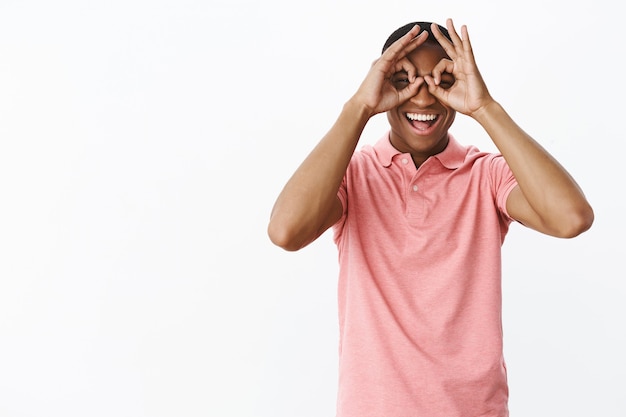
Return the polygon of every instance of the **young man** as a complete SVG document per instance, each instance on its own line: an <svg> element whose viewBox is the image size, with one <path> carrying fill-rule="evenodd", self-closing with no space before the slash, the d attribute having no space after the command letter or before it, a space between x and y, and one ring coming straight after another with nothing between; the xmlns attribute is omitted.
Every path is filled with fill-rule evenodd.
<svg viewBox="0 0 626 417"><path fill-rule="evenodd" d="M267 233L275 244L289 251L305 247L332 226L340 263L339 288L340 363L337 417L508 417L508 389L502 349L501 308L501 247L511 222L515 221L545 234L563 238L575 237L592 226L594 212L571 175L541 146L523 131L491 96L476 65L466 26L458 34L451 20L444 27L426 22L411 23L393 33L356 93L345 104L335 124L301 164L282 190L272 211ZM448 131L458 111L479 122L500 152L484 153L472 146L462 146ZM355 152L361 133L371 116L386 111L390 129L377 143Z"/></svg>

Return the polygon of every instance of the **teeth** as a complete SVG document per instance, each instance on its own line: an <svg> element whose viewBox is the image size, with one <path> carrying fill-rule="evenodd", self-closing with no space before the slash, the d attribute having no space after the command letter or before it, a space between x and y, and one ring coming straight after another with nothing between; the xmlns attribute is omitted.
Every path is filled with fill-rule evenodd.
<svg viewBox="0 0 626 417"><path fill-rule="evenodd" d="M433 114L427 114L429 115L423 114L411 113L407 113L407 118L414 121L416 120L419 121L431 121L436 120L437 116Z"/></svg>

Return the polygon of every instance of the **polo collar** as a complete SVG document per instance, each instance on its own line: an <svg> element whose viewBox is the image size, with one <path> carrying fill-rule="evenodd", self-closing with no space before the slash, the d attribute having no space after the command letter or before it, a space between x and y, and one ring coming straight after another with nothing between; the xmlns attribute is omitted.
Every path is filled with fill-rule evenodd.
<svg viewBox="0 0 626 417"><path fill-rule="evenodd" d="M467 151L450 133L448 134L449 140L447 147L441 152L433 156L435 158L445 167L449 169L455 169L461 166L467 153ZM393 157L402 153L395 148L394 148L390 141L390 132L388 132L373 146L379 163L384 167L389 167L392 163Z"/></svg>

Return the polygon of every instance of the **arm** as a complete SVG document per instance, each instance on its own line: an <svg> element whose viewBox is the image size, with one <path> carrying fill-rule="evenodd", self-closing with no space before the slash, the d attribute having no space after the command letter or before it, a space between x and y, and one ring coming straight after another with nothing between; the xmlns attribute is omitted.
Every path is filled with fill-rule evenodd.
<svg viewBox="0 0 626 417"><path fill-rule="evenodd" d="M431 92L456 110L473 118L483 127L507 162L519 184L511 192L507 201L507 210L512 217L521 223L540 232L557 237L568 238L576 236L590 228L594 219L593 211L577 183L555 158L548 153L544 148L515 123L498 102L491 97L477 68L466 27L461 27L462 39L456 32L450 19L447 24L453 43L449 42L438 30L436 26L432 27L436 37L451 59L439 63L432 75L425 78ZM452 73L456 80L454 85L446 90L438 86L442 71Z"/></svg>
<svg viewBox="0 0 626 417"><path fill-rule="evenodd" d="M405 70L413 82L416 78L415 69L405 57L411 51L425 41L428 35L424 32L417 36L420 27L415 27L388 49L380 58L376 60L355 95L347 101L335 123L297 169L278 196L272 211L268 227L268 235L273 243L287 250L299 250L316 239L339 219L342 213L342 207L337 195L338 190L358 141L368 121L373 115L389 110L410 98L417 90L423 81L415 82L409 87L397 91L390 81L391 75L397 71Z"/></svg>
<svg viewBox="0 0 626 417"><path fill-rule="evenodd" d="M298 250L312 242L340 218L342 211L342 206L337 196L337 192L361 133L369 118L365 108L349 101L344 106L343 110L333 126L301 164L281 191L273 207L268 228L268 235L273 243L287 250Z"/></svg>
<svg viewBox="0 0 626 417"><path fill-rule="evenodd" d="M493 102L474 117L486 130L506 160L518 182L518 186L511 191L507 201L507 208L509 215L524 225L549 235L565 238L575 237L591 227L594 217L593 211L579 186L566 170L539 144L518 126L498 103Z"/></svg>

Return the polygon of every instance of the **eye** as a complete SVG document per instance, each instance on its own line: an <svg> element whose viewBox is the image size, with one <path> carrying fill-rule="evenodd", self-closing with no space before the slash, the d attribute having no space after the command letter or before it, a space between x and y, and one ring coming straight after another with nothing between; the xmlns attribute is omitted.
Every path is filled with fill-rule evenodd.
<svg viewBox="0 0 626 417"><path fill-rule="evenodd" d="M451 74L445 73L443 73L439 85L442 89L447 89L451 88L454 84L456 80L455 79Z"/></svg>
<svg viewBox="0 0 626 417"><path fill-rule="evenodd" d="M391 81L393 85L397 90L401 90L407 87L410 83L409 79L408 78L408 74L405 72L398 72L392 76Z"/></svg>

